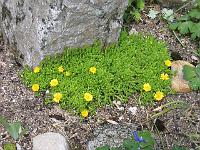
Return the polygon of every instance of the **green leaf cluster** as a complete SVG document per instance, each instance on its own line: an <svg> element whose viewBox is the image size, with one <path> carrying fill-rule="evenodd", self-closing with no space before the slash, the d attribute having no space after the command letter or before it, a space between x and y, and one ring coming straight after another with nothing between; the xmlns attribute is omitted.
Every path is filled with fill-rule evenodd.
<svg viewBox="0 0 200 150"><path fill-rule="evenodd" d="M158 16L156 15L159 14L159 12L151 9L148 14L147 16L152 19L154 19Z"/></svg>
<svg viewBox="0 0 200 150"><path fill-rule="evenodd" d="M139 22L141 19L141 11L144 9L145 5L145 1L143 0L129 0L128 3L128 5L127 9L124 14L123 19L124 17L124 22L126 23L130 23L134 21Z"/></svg>
<svg viewBox="0 0 200 150"><path fill-rule="evenodd" d="M189 81L189 86L194 90L199 90L200 88L200 65L199 63L196 67L192 67L188 65L185 65L183 68L183 76L185 80Z"/></svg>
<svg viewBox="0 0 200 150"><path fill-rule="evenodd" d="M162 8L162 15L163 19L167 20L168 21L172 22L174 19L173 13L174 13L172 9L168 9L164 8L163 10Z"/></svg>
<svg viewBox="0 0 200 150"><path fill-rule="evenodd" d="M42 70L38 73L34 73L31 68L26 67L21 73L22 80L27 86L31 88L33 84L39 84L40 89L37 95L44 94L47 90L50 92L45 94L45 103L53 103L53 95L58 92L62 93L63 96L60 102L61 107L74 113L79 114L83 109L87 109L91 113L95 113L97 109L106 105L111 104L113 100L119 99L122 103L127 102L129 96L130 96L135 92L141 92L140 101L143 105L154 102L154 95L156 91L161 91L167 94L170 90L170 80L161 80L159 76L163 73L168 73L170 76L170 70L164 63L164 61L170 59L165 43L157 40L151 36L135 35L128 36L126 32L122 32L119 43L108 47L102 52L100 43L96 43L92 46L86 46L82 48L66 48L63 54L59 54L51 57L50 56L43 60L39 66ZM93 100L90 102L86 102L84 98L84 93L88 93L86 92L93 94ZM67 76L63 73L58 72L58 67L62 65L65 71L71 72L71 76ZM151 86L152 90L148 92L143 91L143 85L148 82ZM58 86L54 87L50 87L50 81L56 78L59 82ZM98 69L95 75L89 72L89 68L94 66Z"/></svg>
<svg viewBox="0 0 200 150"><path fill-rule="evenodd" d="M185 15L179 18L177 22L173 23L172 23L169 25L170 29L174 30L178 30L181 34L186 35L186 34L190 34L192 39L199 39L200 37L200 7L196 7L194 8Z"/></svg>
<svg viewBox="0 0 200 150"><path fill-rule="evenodd" d="M22 127L21 122L14 122L12 123L8 122L8 120L4 117L0 115L0 124L2 124L6 130L7 130L10 135L14 140L18 140L20 136L23 132L22 131Z"/></svg>
<svg viewBox="0 0 200 150"><path fill-rule="evenodd" d="M140 131L138 132L138 136L143 138L145 142L139 142L135 141L133 137L131 138L125 139L120 147L111 147L107 145L100 147L96 148L96 150L135 150L139 149L146 150L153 150L154 148L155 141L151 135L151 133L150 132L145 130L146 131Z"/></svg>

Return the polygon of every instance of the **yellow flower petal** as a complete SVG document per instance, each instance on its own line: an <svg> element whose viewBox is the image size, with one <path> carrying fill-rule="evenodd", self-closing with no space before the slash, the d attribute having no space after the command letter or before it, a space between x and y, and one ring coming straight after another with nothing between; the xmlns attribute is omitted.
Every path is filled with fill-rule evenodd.
<svg viewBox="0 0 200 150"><path fill-rule="evenodd" d="M151 91L151 85L149 83L145 83L143 86L143 90L147 92L150 91Z"/></svg>
<svg viewBox="0 0 200 150"><path fill-rule="evenodd" d="M36 66L38 67L34 67L33 72L36 73L40 72L40 67Z"/></svg>
<svg viewBox="0 0 200 150"><path fill-rule="evenodd" d="M173 63L169 60L165 60L164 62L167 67L170 67L172 64Z"/></svg>
<svg viewBox="0 0 200 150"><path fill-rule="evenodd" d="M95 74L97 69L95 68L97 67L92 67L88 70L92 73Z"/></svg>
<svg viewBox="0 0 200 150"><path fill-rule="evenodd" d="M58 84L58 80L56 79L52 79L50 83L50 86L53 87L57 86Z"/></svg>
<svg viewBox="0 0 200 150"><path fill-rule="evenodd" d="M168 74L162 73L160 79L164 80L168 80L169 78Z"/></svg>
<svg viewBox="0 0 200 150"><path fill-rule="evenodd" d="M90 101L92 101L93 97L90 93L85 93L84 95L84 99L89 102Z"/></svg>
<svg viewBox="0 0 200 150"><path fill-rule="evenodd" d="M83 117L87 117L88 115L88 111L86 109L82 111L81 114Z"/></svg>
<svg viewBox="0 0 200 150"><path fill-rule="evenodd" d="M162 100L164 96L164 93L160 91L157 91L154 96L154 98L158 101Z"/></svg>
<svg viewBox="0 0 200 150"><path fill-rule="evenodd" d="M32 91L37 92L39 89L39 85L37 84L33 84L32 87Z"/></svg>
<svg viewBox="0 0 200 150"><path fill-rule="evenodd" d="M61 65L59 68L58 66L58 71L62 73L64 72L64 69Z"/></svg>
<svg viewBox="0 0 200 150"><path fill-rule="evenodd" d="M57 103L59 103L62 97L62 94L60 93L55 93L54 96L53 100Z"/></svg>

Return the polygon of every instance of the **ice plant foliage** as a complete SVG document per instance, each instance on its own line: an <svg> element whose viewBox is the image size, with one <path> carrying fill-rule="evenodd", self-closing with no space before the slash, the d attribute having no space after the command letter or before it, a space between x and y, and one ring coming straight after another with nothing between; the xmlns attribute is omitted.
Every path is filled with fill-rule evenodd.
<svg viewBox="0 0 200 150"><path fill-rule="evenodd" d="M67 77L71 76L71 72L67 71L66 70L65 74Z"/></svg>
<svg viewBox="0 0 200 150"><path fill-rule="evenodd" d="M54 96L53 100L55 101L53 102L59 103L62 97L62 94L60 93L55 93Z"/></svg>
<svg viewBox="0 0 200 150"><path fill-rule="evenodd" d="M164 95L164 93L160 91L157 91L154 96L155 100L159 101L163 99Z"/></svg>
<svg viewBox="0 0 200 150"><path fill-rule="evenodd" d="M160 79L165 80L169 80L169 75L165 73L162 73Z"/></svg>
<svg viewBox="0 0 200 150"><path fill-rule="evenodd" d="M172 63L170 60L165 60L164 62L167 67L171 67Z"/></svg>
<svg viewBox="0 0 200 150"><path fill-rule="evenodd" d="M86 110L81 111L81 114L84 118L88 116L88 110L84 109Z"/></svg>
<svg viewBox="0 0 200 150"><path fill-rule="evenodd" d="M58 66L58 71L62 73L64 72L64 69L61 65L59 68Z"/></svg>
<svg viewBox="0 0 200 150"><path fill-rule="evenodd" d="M33 84L32 87L32 91L35 92L39 91L39 84Z"/></svg>
<svg viewBox="0 0 200 150"><path fill-rule="evenodd" d="M85 93L84 96L84 98L87 102L92 101L93 97L90 93Z"/></svg>
<svg viewBox="0 0 200 150"><path fill-rule="evenodd" d="M143 86L143 90L146 92L151 91L151 85L149 83L145 83Z"/></svg>
<svg viewBox="0 0 200 150"><path fill-rule="evenodd" d="M93 74L95 74L97 69L95 68L97 67L92 67L88 70Z"/></svg>
<svg viewBox="0 0 200 150"><path fill-rule="evenodd" d="M35 68L34 66L33 72L35 73L39 73L40 71L40 67L36 66Z"/></svg>
<svg viewBox="0 0 200 150"><path fill-rule="evenodd" d="M45 102L46 104L54 102L59 103L62 108L83 116L95 114L97 108L111 104L112 100L118 95L120 98L120 102L124 103L128 101L128 96L135 92L141 91L141 104L146 104L154 102L155 99L162 99L163 95L159 94L155 95L156 91L161 91L166 94L170 91L169 87L170 83L170 79L163 82L160 78L162 73L170 75L170 70L169 66L171 65L170 57L165 44L159 41L151 36L135 35L128 36L128 34L122 31L119 41L116 45L108 46L105 53L101 53L101 46L100 42L95 43L91 46L87 46L83 48L71 48L64 50L62 55L50 56L45 58L35 70L27 67L22 71L21 76L24 82L28 87L32 87L34 83L39 83L39 88L35 87L33 91L49 91L45 96ZM86 113L82 114L83 109L87 110L88 114ZM36 95L41 94L35 93ZM165 74L165 79L167 78Z"/></svg>
<svg viewBox="0 0 200 150"><path fill-rule="evenodd" d="M50 83L50 86L53 87L57 86L58 84L58 80L56 79L52 79Z"/></svg>

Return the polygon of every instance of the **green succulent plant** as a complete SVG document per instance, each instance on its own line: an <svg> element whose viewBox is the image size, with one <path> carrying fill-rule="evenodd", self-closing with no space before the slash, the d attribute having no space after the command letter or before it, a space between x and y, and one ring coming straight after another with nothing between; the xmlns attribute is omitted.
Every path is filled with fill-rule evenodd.
<svg viewBox="0 0 200 150"><path fill-rule="evenodd" d="M17 121L18 122L14 122L12 123L8 122L8 120L4 117L0 115L0 124L2 124L7 131L14 140L18 140L20 136L21 135L27 131L28 130L22 129L22 125L21 122Z"/></svg>
<svg viewBox="0 0 200 150"><path fill-rule="evenodd" d="M16 150L16 145L11 143L7 143L3 145L3 149L6 150Z"/></svg>
<svg viewBox="0 0 200 150"><path fill-rule="evenodd" d="M46 57L39 66L42 70L38 73L34 73L32 69L27 67L21 72L21 76L24 83L31 88L35 84L39 84L39 91L33 92L39 96L45 93L44 100L45 104L54 103L54 99L55 93L62 93L62 98L59 103L62 108L78 115L82 115L82 111L86 109L91 115L95 114L97 109L106 105L112 104L113 100L118 99L123 103L127 102L129 96L130 96L135 92L141 92L139 103L145 105L150 103L154 103L154 95L157 91L161 91L167 95L170 91L170 84L171 80L161 80L160 77L162 73L166 73L170 75L171 71L165 64L164 61L170 59L165 43L162 42L150 36L145 36L141 34L133 35L129 36L126 32L122 32L118 44L108 46L105 51L105 53L102 53L100 43L95 43L94 45L81 48L71 49L73 48L66 48L62 54L50 57ZM143 85L148 82L152 87L151 91L147 92L143 91ZM89 93L93 96L92 101L88 102L84 97L84 93ZM57 79L59 83L56 87L51 87L50 83L52 79ZM96 73L94 74L89 71L91 67L96 67ZM65 69L64 73L59 72L58 69L61 65ZM66 75L66 71L71 73L70 75Z"/></svg>

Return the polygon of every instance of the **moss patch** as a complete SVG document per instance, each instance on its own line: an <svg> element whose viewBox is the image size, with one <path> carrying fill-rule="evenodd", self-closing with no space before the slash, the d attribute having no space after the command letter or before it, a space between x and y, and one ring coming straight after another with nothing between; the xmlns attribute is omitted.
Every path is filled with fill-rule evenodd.
<svg viewBox="0 0 200 150"><path fill-rule="evenodd" d="M107 104L111 104L113 100L117 98L123 102L126 102L129 96L136 92L141 92L140 100L142 104L153 103L155 100L154 95L157 91L161 91L166 95L170 90L170 80L161 80L160 77L162 73L166 73L170 75L170 69L165 65L164 61L170 59L166 46L163 42L157 40L151 36L135 35L128 36L125 32L122 32L118 45L109 46L104 52L101 51L101 47L99 43L97 43L92 46L73 49L65 49L62 55L58 55L44 59L39 66L41 69L39 73L34 73L32 69L27 67L21 72L21 77L26 85L31 88L33 84L39 84L39 91L34 93L37 95L48 90L50 92L45 95L45 100L47 103L54 102L54 93L62 93L59 104L62 108L80 114L81 111L86 110L90 113L94 113L98 107L104 106ZM151 91L147 92L143 91L143 85L148 82L151 86ZM58 79L58 85L53 87L49 86L52 79ZM85 93L89 93L93 96L91 101L87 101L84 97ZM61 65L65 71L59 73L58 69ZM90 72L91 67L96 68L96 71ZM92 98L89 96L88 100Z"/></svg>

